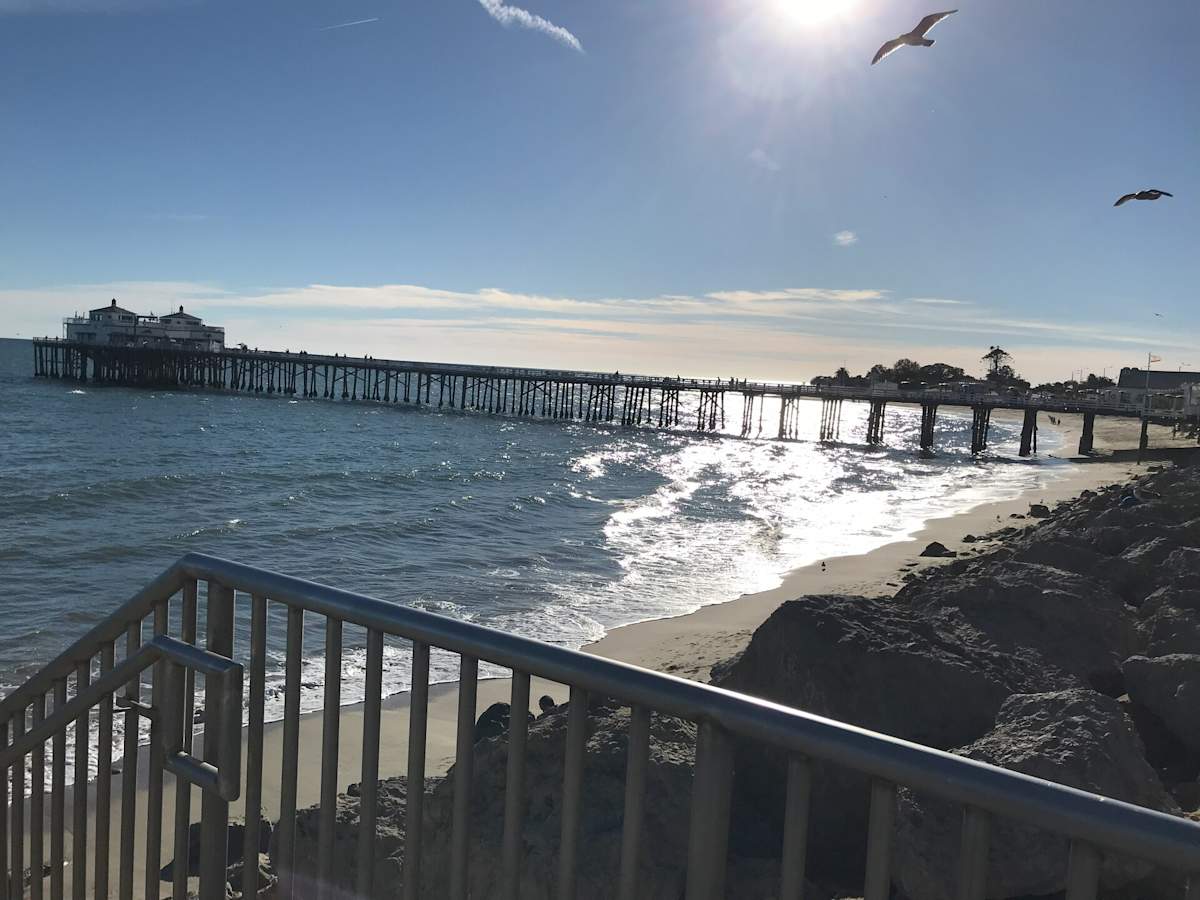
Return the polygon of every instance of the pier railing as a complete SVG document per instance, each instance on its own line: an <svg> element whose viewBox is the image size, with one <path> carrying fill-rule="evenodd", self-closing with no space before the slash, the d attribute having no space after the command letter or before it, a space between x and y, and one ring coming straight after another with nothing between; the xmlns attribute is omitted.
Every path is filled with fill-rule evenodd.
<svg viewBox="0 0 1200 900"><path fill-rule="evenodd" d="M108 898L112 888L110 854L118 859L118 896L158 898L162 848L164 772L175 775L173 896L186 897L193 784L201 792L199 874L202 900L225 897L229 801L243 793L248 812L242 857L257 860L263 782L265 667L270 605L287 616L281 794L264 805L279 829L276 860L282 896L293 897L302 649L305 617L314 616L324 624L324 705L316 866L320 896L332 894L344 624L367 630L356 895L396 896L399 886L373 884L384 637L412 642L408 785L424 784L430 650L439 648L459 656L457 741L449 879L451 900L467 898L475 714L480 662L511 668L513 709L527 709L532 675L570 686L557 897L574 897L589 698L608 698L631 707L621 861L613 896L635 898L644 811L651 711L699 724L689 832L687 900L723 899L736 739L771 746L789 756L780 896L793 900L802 892L812 763L824 760L872 778L864 898L879 900L889 897L896 788L901 785L961 804L964 814L956 896L968 900L985 898L992 819L1016 819L1070 840L1065 896L1070 900L1096 897L1103 854L1112 852L1192 875L1184 897L1200 898L1200 824L1026 776L739 694L213 557L189 553L0 703L2 781L12 798L0 798L0 844L7 871L0 898L44 898L43 852L49 838L49 900L64 897L65 837L72 834L71 897ZM527 717L511 715L502 852L492 866L506 898L520 898ZM422 792L418 786L407 795L403 897L421 896ZM144 753L147 801L139 810L135 777L124 779L118 805L110 800L114 704L126 718L123 772L136 773ZM72 824L64 819L66 733L77 732ZM205 679L203 760L192 758L197 673ZM243 670L235 657L248 655L246 754L239 749ZM96 715L98 772L94 793L87 785L91 716ZM144 834L145 883L134 885L135 834ZM239 612L249 623L249 646L234 654L234 621ZM256 895L257 866L244 865L242 896ZM150 746L138 747L138 717L151 721ZM198 614L207 625L203 649L196 646ZM50 742L50 790L45 785L46 742ZM110 846L112 817L119 817L119 838ZM151 672L149 695L141 694L142 672ZM154 637L141 642L147 618Z"/></svg>

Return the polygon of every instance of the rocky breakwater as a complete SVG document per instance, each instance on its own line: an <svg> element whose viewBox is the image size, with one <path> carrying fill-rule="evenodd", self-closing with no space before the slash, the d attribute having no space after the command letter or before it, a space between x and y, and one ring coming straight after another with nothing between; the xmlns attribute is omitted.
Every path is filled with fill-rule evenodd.
<svg viewBox="0 0 1200 900"><path fill-rule="evenodd" d="M1058 506L981 555L956 560L917 576L892 598L810 596L784 604L757 630L744 653L714 669L714 683L843 721L1161 811L1187 814L1200 805L1200 731L1195 722L1200 695L1200 468L1190 466L1159 473ZM900 791L893 873L897 895L917 900L954 897L962 809L936 798ZM836 889L861 889L869 789L865 779L823 762L815 771L809 855L811 877ZM993 827L988 896L995 899L1051 895L1065 887L1066 843L1028 826L1005 822ZM739 746L735 801L744 852L777 853L787 763L778 755L749 744ZM1116 855L1105 857L1101 886L1112 897L1164 897L1174 885L1168 876Z"/></svg>

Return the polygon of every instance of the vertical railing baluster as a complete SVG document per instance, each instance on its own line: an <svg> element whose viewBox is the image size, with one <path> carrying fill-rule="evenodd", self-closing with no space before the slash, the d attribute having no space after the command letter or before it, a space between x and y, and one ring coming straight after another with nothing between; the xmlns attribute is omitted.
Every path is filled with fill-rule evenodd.
<svg viewBox="0 0 1200 900"><path fill-rule="evenodd" d="M621 856L619 882L619 900L635 900L637 894L640 853L645 805L645 788L649 757L650 711L648 707L636 705L632 707L628 741L627 762L625 782Z"/></svg>
<svg viewBox="0 0 1200 900"><path fill-rule="evenodd" d="M164 739L163 718L168 662L159 659L152 667L151 704L158 713L151 721L151 730L148 760L146 828L145 833L145 867L144 900L160 900L160 870L162 863L162 826L163 806L162 801L164 774ZM168 600L155 604L153 618L153 636L157 637L168 634Z"/></svg>
<svg viewBox="0 0 1200 900"><path fill-rule="evenodd" d="M44 876L44 843L45 821L44 805L45 787L45 744L41 741L32 749L31 758L30 837L30 900L43 900ZM33 703L31 729L38 729L45 720L46 701L44 694L38 694Z"/></svg>
<svg viewBox="0 0 1200 900"><path fill-rule="evenodd" d="M570 689L565 753L558 886L557 897L561 900L574 900L577 880L577 860L581 814L582 781L587 733L588 692L573 685Z"/></svg>
<svg viewBox="0 0 1200 900"><path fill-rule="evenodd" d="M10 866L12 874L10 896L16 898L24 896L24 867L25 851L24 842L26 826L25 817L25 753L14 761L12 770L11 813L12 818L10 826L11 843ZM13 718L13 744L20 742L26 731L26 707L23 706Z"/></svg>
<svg viewBox="0 0 1200 900"><path fill-rule="evenodd" d="M175 777L175 790L174 854L172 896L176 900L187 897L188 879L188 862L191 856L191 803L193 787L185 778ZM195 696L195 672L188 667L176 685L177 695L174 700L179 709L178 723L181 730L181 751L190 755L193 749ZM194 645L197 637L197 581L190 578L183 586L180 631L181 641Z"/></svg>
<svg viewBox="0 0 1200 900"><path fill-rule="evenodd" d="M9 858L9 783L7 767L0 767L0 900L18 900L24 891L10 893L10 876L12 871L20 868L19 861ZM5 721L0 724L0 750L7 750L10 727L10 721ZM12 722L15 739L15 717Z"/></svg>
<svg viewBox="0 0 1200 900"><path fill-rule="evenodd" d="M502 844L502 888L504 900L520 900L520 873L523 817L525 798L525 751L527 742L530 677L527 672L514 671L512 678L511 700L509 721L505 797L505 809Z"/></svg>
<svg viewBox="0 0 1200 900"><path fill-rule="evenodd" d="M214 791L201 791L200 882L199 891L200 900L224 900L228 857L228 802ZM234 590L210 579L208 583L206 613L207 635L207 649L211 652L229 659L233 658ZM220 768L220 718L213 709L206 682L206 710L203 746L204 761Z"/></svg>
<svg viewBox="0 0 1200 900"><path fill-rule="evenodd" d="M788 775L782 848L782 870L780 900L799 900L803 895L806 866L812 779L812 763L807 757L794 755L789 758Z"/></svg>
<svg viewBox="0 0 1200 900"><path fill-rule="evenodd" d="M1065 900L1095 900L1099 889L1100 855L1096 848L1089 844L1078 840L1073 840L1070 845L1070 851Z"/></svg>
<svg viewBox="0 0 1200 900"><path fill-rule="evenodd" d="M421 895L420 877L423 827L423 807L429 680L429 645L414 640L412 648L412 668L408 741L406 817L403 874L405 900L417 900Z"/></svg>
<svg viewBox="0 0 1200 900"><path fill-rule="evenodd" d="M304 612L302 608L289 606L288 612L285 666L285 696L279 821L279 866L280 890L283 900L289 900L293 895L293 881L298 762L299 754L300 683L303 645L303 628Z"/></svg>
<svg viewBox="0 0 1200 900"><path fill-rule="evenodd" d="M697 744L690 822L686 895L687 900L720 900L724 897L733 768L733 750L731 737L718 726L706 720L700 723Z"/></svg>
<svg viewBox="0 0 1200 900"><path fill-rule="evenodd" d="M245 811L242 881L241 891L245 898L256 898L258 891L258 865L261 830L262 785L264 728L266 637L267 627L267 601L265 596L253 595L252 600L251 623L249 702L248 718Z"/></svg>
<svg viewBox="0 0 1200 900"><path fill-rule="evenodd" d="M319 898L329 897L331 890L330 881L332 877L334 831L336 824L339 737L340 731L340 692L343 643L343 629L341 619L326 618L324 695L322 727L322 745L318 842L318 876L317 893Z"/></svg>
<svg viewBox="0 0 1200 900"><path fill-rule="evenodd" d="M366 665L362 749L362 772L360 794L359 838L357 852L356 895L362 899L373 895L374 852L376 831L383 657L383 633L372 628L367 634Z"/></svg>
<svg viewBox="0 0 1200 900"><path fill-rule="evenodd" d="M89 712L85 710L75 721L74 776L73 792L72 894L74 900L83 900L86 894L88 814L88 789L90 753ZM91 658L76 663L76 697L80 696L89 688L91 677Z"/></svg>
<svg viewBox="0 0 1200 900"><path fill-rule="evenodd" d="M66 731L64 726L54 733L52 741L51 810L51 900L62 900L64 891L65 797L65 775ZM67 678L59 678L54 684L55 712L63 708L67 701Z"/></svg>
<svg viewBox="0 0 1200 900"><path fill-rule="evenodd" d="M450 873L450 900L468 900L469 872L470 808L473 766L475 712L477 699L478 659L462 654L460 662L460 669L452 823Z"/></svg>
<svg viewBox="0 0 1200 900"><path fill-rule="evenodd" d="M969 806L964 809L961 842L957 900L985 900L987 884L989 851L990 825L990 817L987 812L976 807Z"/></svg>
<svg viewBox="0 0 1200 900"><path fill-rule="evenodd" d="M122 793L120 831L119 866L119 900L131 900L133 895L134 857L137 818L137 771L139 728L139 719L137 709L130 707L124 714L123 757L121 772L121 787ZM142 623L140 619L127 627L125 659L131 658L141 647ZM136 676L127 685L124 694L126 699L137 702L140 698L140 676Z"/></svg>
<svg viewBox="0 0 1200 900"><path fill-rule="evenodd" d="M111 791L113 735L113 697L109 693L100 701L98 714L97 775L95 798L95 836L94 891L95 900L107 900L109 892L110 845L112 796ZM115 666L115 648L113 642L107 642L100 649L100 677L104 677Z"/></svg>
<svg viewBox="0 0 1200 900"><path fill-rule="evenodd" d="M890 869L894 828L895 804L895 786L887 782L877 780L872 782L869 819L864 900L886 900L890 895Z"/></svg>

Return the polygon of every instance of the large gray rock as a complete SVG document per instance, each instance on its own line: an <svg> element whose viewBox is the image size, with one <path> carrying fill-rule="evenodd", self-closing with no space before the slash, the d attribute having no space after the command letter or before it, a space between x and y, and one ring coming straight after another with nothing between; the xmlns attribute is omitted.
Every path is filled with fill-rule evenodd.
<svg viewBox="0 0 1200 900"><path fill-rule="evenodd" d="M647 900L682 897L686 881L688 827L697 729L692 723L656 715L652 717L643 834L639 859L638 897ZM612 898L619 872L630 710L593 704L589 714L582 797L576 896L582 900ZM520 897L530 900L548 900L556 895L561 834L561 808L567 716L566 709L537 720L529 729L526 754L526 802L524 815ZM469 893L473 900L490 900L501 896L501 857L508 748L505 735L478 743L473 770L469 861ZM449 885L449 854L455 774L454 769L428 797L421 884L426 896L446 897ZM770 848L775 862L730 858L728 897L766 898L772 896L765 884L773 870L777 880L779 843Z"/></svg>
<svg viewBox="0 0 1200 900"><path fill-rule="evenodd" d="M1182 608L1160 600L1138 626L1142 636L1141 655L1155 657L1173 654L1200 654L1200 614L1191 609ZM1156 592L1155 597L1159 596L1162 592Z"/></svg>
<svg viewBox="0 0 1200 900"><path fill-rule="evenodd" d="M373 872L376 897L396 897L402 882L403 854L407 797L407 779L402 776L379 782ZM359 785L351 785L347 793L338 795L334 829L334 847L331 883L343 896L352 896L355 888L359 827ZM299 896L317 896L318 835L320 810L318 805L297 812L295 835L295 866L291 872L278 871L281 878L290 879ZM271 859L277 871L279 830L275 832L271 844Z"/></svg>
<svg viewBox="0 0 1200 900"><path fill-rule="evenodd" d="M1149 710L1160 718L1169 731L1194 753L1200 751L1200 654L1171 654L1154 658L1135 656L1125 661L1124 670L1129 696L1132 702Z"/></svg>
<svg viewBox="0 0 1200 900"><path fill-rule="evenodd" d="M916 613L937 615L954 610L994 648L1008 654L1036 654L1048 663L1087 681L1105 693L1120 693L1120 663L1136 649L1138 639L1134 617L1122 598L1108 585L1084 575L1046 566L1009 560L974 569L954 578L933 579L901 589L895 601L911 605Z"/></svg>
<svg viewBox="0 0 1200 900"><path fill-rule="evenodd" d="M966 744L990 730L996 714L1009 694L1079 684L1039 659L1019 650L1007 652L984 640L954 611L916 611L891 600L841 596L813 596L783 604L756 632L742 656L713 672L715 684L905 739L945 749ZM861 876L870 788L867 779L835 765L819 763L815 772L810 832L810 857L814 877L852 885ZM738 744L735 801L747 840L758 841L781 830L787 762L783 755L753 743Z"/></svg>
<svg viewBox="0 0 1200 900"><path fill-rule="evenodd" d="M1144 757L1141 742L1117 701L1090 690L1069 690L1060 692L1012 696L1004 703L992 732L956 751L966 757L1161 811L1179 811ZM898 796L894 878L902 892L915 900L951 900L954 896L962 817L962 806L902 789ZM1051 894L1064 888L1069 850L1067 840L1028 825L996 818L991 831L988 897L997 899ZM1145 877L1152 867L1139 861L1106 854L1102 870L1102 886L1107 890L1116 889Z"/></svg>

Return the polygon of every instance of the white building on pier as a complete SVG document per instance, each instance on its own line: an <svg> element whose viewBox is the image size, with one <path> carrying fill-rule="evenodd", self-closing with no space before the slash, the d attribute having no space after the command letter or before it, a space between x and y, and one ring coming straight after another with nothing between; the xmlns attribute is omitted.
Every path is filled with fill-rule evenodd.
<svg viewBox="0 0 1200 900"><path fill-rule="evenodd" d="M69 341L124 346L164 346L218 352L224 348L224 328L218 326L206 325L201 318L185 312L181 305L177 312L161 316L139 314L119 306L114 298L110 305L91 310L87 315L64 318L64 338Z"/></svg>

